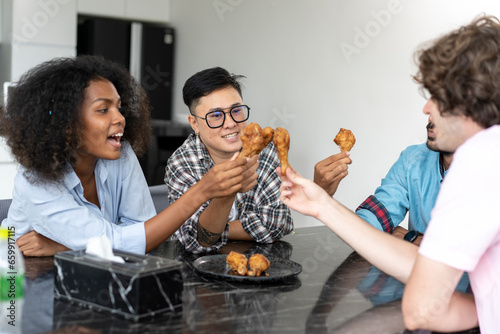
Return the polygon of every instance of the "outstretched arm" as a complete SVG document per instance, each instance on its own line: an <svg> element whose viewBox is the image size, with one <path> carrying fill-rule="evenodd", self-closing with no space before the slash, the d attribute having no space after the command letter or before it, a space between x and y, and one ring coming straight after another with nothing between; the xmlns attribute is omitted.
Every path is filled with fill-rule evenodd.
<svg viewBox="0 0 500 334"><path fill-rule="evenodd" d="M405 283L407 282L417 255L417 247L411 243L395 238L388 234L380 231L367 223L354 213L329 196L325 191L313 182L304 178L290 168L286 176L281 175L281 170L277 169L283 180L280 190L281 194L280 198L285 205L303 214L314 217L322 222L347 243L357 252L371 263L388 274Z"/></svg>
<svg viewBox="0 0 500 334"><path fill-rule="evenodd" d="M403 313L405 324L409 329L423 328L437 330L460 330L472 328L477 325L477 313L473 296L454 291L463 273L464 272L439 262L429 259L417 253L417 247L410 243L396 238L373 227L336 201L310 180L305 179L291 169L283 179L281 199L288 206L304 214L313 216L325 224L356 251L375 266L404 283L408 283L403 298Z"/></svg>

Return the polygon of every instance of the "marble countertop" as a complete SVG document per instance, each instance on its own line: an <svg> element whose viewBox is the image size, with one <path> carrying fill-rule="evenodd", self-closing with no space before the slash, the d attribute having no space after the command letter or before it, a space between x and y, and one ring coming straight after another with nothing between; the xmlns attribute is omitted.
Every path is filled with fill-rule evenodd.
<svg viewBox="0 0 500 334"><path fill-rule="evenodd" d="M199 256L186 253L177 241L166 242L149 254L181 261L183 266L182 310L164 313L137 322L54 298L54 266L52 257L26 259L26 281L24 305L22 311L22 333L159 333L371 333L413 333L405 330L401 313L401 301L404 285L382 273L363 259L326 227L297 228L294 233L273 244L259 244L252 242L232 242L222 249L221 253L227 253L231 250L249 254L258 253L293 261L302 265L302 271L297 277L278 282L262 284L233 282L201 276L193 268L192 262ZM415 331L415 333L431 333L427 331Z"/></svg>

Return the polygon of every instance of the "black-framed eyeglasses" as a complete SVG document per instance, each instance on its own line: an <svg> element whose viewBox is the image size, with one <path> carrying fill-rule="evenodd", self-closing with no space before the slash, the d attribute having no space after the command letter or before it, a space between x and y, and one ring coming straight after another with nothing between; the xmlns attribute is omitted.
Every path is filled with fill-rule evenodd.
<svg viewBox="0 0 500 334"><path fill-rule="evenodd" d="M246 105L233 106L235 107L225 108L230 110L226 112L222 111L225 109L220 109L212 111L206 114L204 118L193 114L191 114L195 117L205 120L209 128L217 128L222 127L225 121L226 114L230 114L231 118L237 123L245 122L249 117L250 108Z"/></svg>

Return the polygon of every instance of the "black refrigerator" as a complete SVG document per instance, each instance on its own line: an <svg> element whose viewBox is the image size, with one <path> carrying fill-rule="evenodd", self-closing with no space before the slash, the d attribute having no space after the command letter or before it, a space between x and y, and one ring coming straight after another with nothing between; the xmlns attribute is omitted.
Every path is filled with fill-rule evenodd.
<svg viewBox="0 0 500 334"><path fill-rule="evenodd" d="M102 18L86 17L79 17L77 36L77 54L100 55L120 63L126 67L130 72L141 84L148 94L151 103L153 120L172 120L172 99L175 33L173 28L164 25Z"/></svg>

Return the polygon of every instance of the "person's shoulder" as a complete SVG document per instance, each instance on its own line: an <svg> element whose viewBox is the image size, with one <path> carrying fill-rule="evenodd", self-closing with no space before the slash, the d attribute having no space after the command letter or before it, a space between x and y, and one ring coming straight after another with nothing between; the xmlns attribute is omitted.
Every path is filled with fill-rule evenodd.
<svg viewBox="0 0 500 334"><path fill-rule="evenodd" d="M200 149L200 145L198 142L197 136L194 134L190 134L180 147L178 147L171 155L168 160L170 164L171 163L181 161L198 160L194 157L197 157Z"/></svg>
<svg viewBox="0 0 500 334"><path fill-rule="evenodd" d="M435 151L430 150L427 146L425 142L421 144L411 145L404 149L401 154L402 155L408 158L419 159L431 158L434 159L439 158L439 153Z"/></svg>
<svg viewBox="0 0 500 334"><path fill-rule="evenodd" d="M180 173L193 173L193 170L204 170L207 160L211 158L204 148L199 137L194 134L190 134L183 144L174 151L168 159L166 169L167 167L166 176L177 175Z"/></svg>
<svg viewBox="0 0 500 334"><path fill-rule="evenodd" d="M482 130L477 133L465 141L456 151L456 154L459 158L463 155L480 157L483 162L487 159L491 159L496 160L500 154L500 125L495 125L488 128Z"/></svg>
<svg viewBox="0 0 500 334"><path fill-rule="evenodd" d="M490 145L495 147L499 147L498 143L500 140L500 125L494 125L490 127L482 130L481 130L466 141L466 144L479 146Z"/></svg>
<svg viewBox="0 0 500 334"><path fill-rule="evenodd" d="M39 180L29 174L29 172L22 166L20 166L18 172L15 177L15 187L14 192L19 196L25 198L29 198L35 201L44 201L50 198L58 197L67 192L67 185L71 180L70 176L66 173L61 181L47 181Z"/></svg>
<svg viewBox="0 0 500 334"><path fill-rule="evenodd" d="M420 144L410 145L403 150L404 153L409 154L427 154L430 152L434 152L427 147L426 143L422 143Z"/></svg>
<svg viewBox="0 0 500 334"><path fill-rule="evenodd" d="M433 151L429 149L425 143L409 146L401 152L399 163L409 169L419 168L426 168L429 166L438 166L439 158L439 152Z"/></svg>

